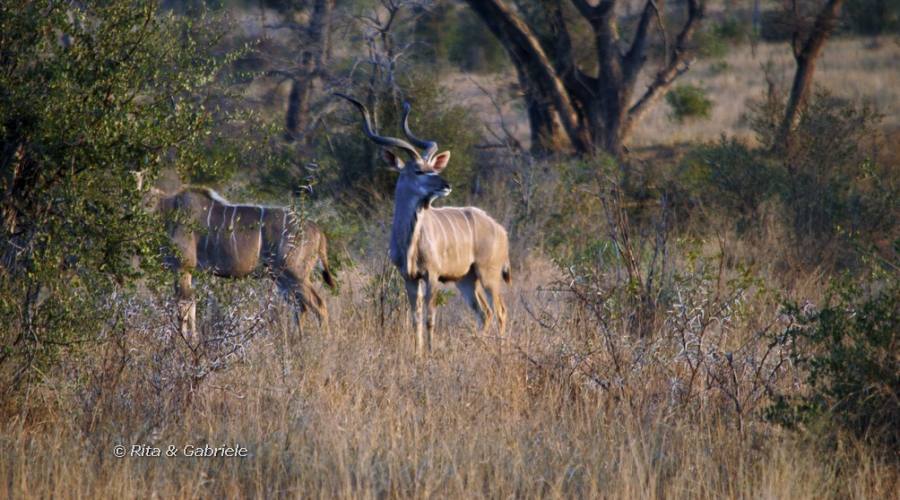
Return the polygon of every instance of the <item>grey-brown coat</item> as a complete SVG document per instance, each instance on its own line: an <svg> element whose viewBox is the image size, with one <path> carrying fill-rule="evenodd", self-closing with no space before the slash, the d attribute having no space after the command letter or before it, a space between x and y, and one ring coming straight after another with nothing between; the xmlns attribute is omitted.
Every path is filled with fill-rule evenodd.
<svg viewBox="0 0 900 500"><path fill-rule="evenodd" d="M166 262L177 274L176 290L182 333L188 338L196 334L195 305L193 298L192 273L195 269L207 270L217 276L232 278L244 277L259 271L266 271L272 276L285 299L301 314L308 309L313 311L320 323L327 325L327 310L323 301L311 284L310 275L317 263L321 261L323 281L331 287L335 285L328 266L326 238L317 225L311 221L300 223L288 208L254 205L231 204L210 188L190 187L159 200L158 208L167 218L167 230L175 250Z"/></svg>

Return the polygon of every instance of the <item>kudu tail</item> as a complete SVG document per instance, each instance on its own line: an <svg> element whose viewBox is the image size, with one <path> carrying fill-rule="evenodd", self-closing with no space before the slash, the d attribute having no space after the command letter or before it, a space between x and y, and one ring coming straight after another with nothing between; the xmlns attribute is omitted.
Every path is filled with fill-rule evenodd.
<svg viewBox="0 0 900 500"><path fill-rule="evenodd" d="M327 246L327 241L323 234L319 243L318 256L322 266L321 276L323 280L332 290L336 290L336 283L328 265Z"/></svg>
<svg viewBox="0 0 900 500"><path fill-rule="evenodd" d="M510 262L509 264L508 260L502 269L502 277L504 281L508 284L512 283L511 282L511 277Z"/></svg>

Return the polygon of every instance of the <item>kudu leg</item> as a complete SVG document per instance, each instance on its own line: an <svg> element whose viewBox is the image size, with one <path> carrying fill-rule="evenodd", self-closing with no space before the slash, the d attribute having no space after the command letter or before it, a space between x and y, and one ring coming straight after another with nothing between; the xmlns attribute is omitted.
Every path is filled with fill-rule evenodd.
<svg viewBox="0 0 900 500"><path fill-rule="evenodd" d="M484 289L487 299L490 303L493 311L497 317L499 337L504 338L507 315L506 308L501 295L499 285L486 285Z"/></svg>
<svg viewBox="0 0 900 500"><path fill-rule="evenodd" d="M320 328L329 333L328 312L325 303L309 282L304 282L300 284L298 295L298 300L303 303L305 307L312 311L316 318Z"/></svg>
<svg viewBox="0 0 900 500"><path fill-rule="evenodd" d="M484 301L483 297L479 298L479 292L477 289L477 277L474 272L471 272L457 283L457 287L466 302L476 315L478 324L478 331L484 330L485 322L485 312L482 306Z"/></svg>
<svg viewBox="0 0 900 500"><path fill-rule="evenodd" d="M419 280L408 280L405 285L410 306L411 317L416 337L416 351L418 356L424 356L424 332L421 314L421 304L422 300L420 282Z"/></svg>
<svg viewBox="0 0 900 500"><path fill-rule="evenodd" d="M298 334L302 337L303 333L302 328L302 319L307 309L307 302L303 297L303 293L301 289L301 283L288 272L277 277L276 282L280 294L286 303L291 309L294 322L294 326Z"/></svg>
<svg viewBox="0 0 900 500"><path fill-rule="evenodd" d="M491 302L486 296L486 291L482 283L478 282L475 287L475 291L476 299L484 315L484 320L482 324L481 333L483 335L487 335L489 329L492 323L494 312Z"/></svg>
<svg viewBox="0 0 900 500"><path fill-rule="evenodd" d="M193 296L192 281L192 276L190 272L185 271L181 271L176 282L176 295L178 316L180 327L180 332L182 336L188 343L193 345L197 341L196 324L196 303Z"/></svg>
<svg viewBox="0 0 900 500"><path fill-rule="evenodd" d="M438 283L436 279L429 279L425 284L425 307L426 321L425 344L426 351L431 352L433 334L436 321L436 294Z"/></svg>
<svg viewBox="0 0 900 500"><path fill-rule="evenodd" d="M501 289L500 285L502 276L500 269L479 269L479 280L483 292L482 297L487 317L485 323L483 333L487 335L494 315L497 315L499 335L501 337L505 334L506 314L506 309L500 293Z"/></svg>

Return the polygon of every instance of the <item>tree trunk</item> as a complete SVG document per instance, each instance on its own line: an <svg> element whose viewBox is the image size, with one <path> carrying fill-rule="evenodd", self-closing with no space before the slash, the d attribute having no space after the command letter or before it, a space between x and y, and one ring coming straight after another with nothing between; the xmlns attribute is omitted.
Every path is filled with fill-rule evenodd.
<svg viewBox="0 0 900 500"><path fill-rule="evenodd" d="M332 16L335 0L315 0L308 26L300 40L300 44L303 48L295 77L292 82L285 119L285 139L291 142L304 135L311 126L310 107L312 92L316 79L321 75L326 59L326 55L329 51L328 44Z"/></svg>
<svg viewBox="0 0 900 500"><path fill-rule="evenodd" d="M550 107L554 108L570 142L577 151L587 151L592 149L591 142L586 130L578 122L577 114L569 95L539 41L523 21L500 0L467 0L468 4L481 18L505 48L527 83L524 91L540 97L531 97L531 104L535 106L545 106L549 109L535 114L551 115Z"/></svg>
<svg viewBox="0 0 900 500"><path fill-rule="evenodd" d="M520 84L523 91L529 123L531 146L531 152L536 156L546 156L566 149L570 144L558 120L554 115L553 108L546 100L543 95L530 85L528 78L516 67Z"/></svg>
<svg viewBox="0 0 900 500"><path fill-rule="evenodd" d="M586 0L570 0L592 30L598 66L597 76L588 75L577 67L561 0L545 0L535 7L537 13L531 12L533 27L501 0L467 0L468 4L503 45L517 69L524 89L532 132L532 149L538 153L563 151L567 141L578 154L591 155L601 149L618 157L625 151L624 143L636 122L668 89L676 78L687 71L690 61L690 41L704 14L703 0L686 0L687 15L674 45L665 44L667 53L665 61L648 87L635 104L631 105L638 74L646 61L644 53L654 18L657 26L663 26L661 15L664 0L646 0L632 39L625 52L620 37L614 0L600 0L595 6ZM562 127L555 127L552 118L558 119ZM560 140L564 131L568 141Z"/></svg>
<svg viewBox="0 0 900 500"><path fill-rule="evenodd" d="M793 45L794 55L797 66L789 98L786 106L785 115L779 129L778 142L779 147L788 148L792 132L797 123L800 114L806 102L812 84L816 63L827 40L833 31L842 5L844 0L829 0L817 16L809 36L801 46L799 42L799 33L795 32Z"/></svg>

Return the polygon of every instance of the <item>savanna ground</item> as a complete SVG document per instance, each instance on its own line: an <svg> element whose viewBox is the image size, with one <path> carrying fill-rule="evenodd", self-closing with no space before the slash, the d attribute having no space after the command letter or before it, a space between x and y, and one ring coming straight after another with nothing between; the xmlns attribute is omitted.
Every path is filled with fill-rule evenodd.
<svg viewBox="0 0 900 500"><path fill-rule="evenodd" d="M276 496L323 497L510 497L567 496L623 498L697 497L829 498L895 498L898 471L858 444L820 454L815 444L758 419L765 384L796 384L781 352L772 352L768 361L760 359L768 349L762 331L778 321L778 306L739 291L728 311L712 310L710 290L691 290L689 309L671 315L702 324L705 306L715 315L706 336L710 346L696 346L702 372L691 382L691 366L678 334L698 334L700 329L671 325L652 342L628 335L626 326L613 320L606 338L587 333L603 331L588 311L545 284L563 285L547 260L530 259L518 264L515 284L506 294L512 320L506 341L472 335L474 325L456 298L442 308L436 352L424 361L413 357L412 336L401 327L403 308L388 309L384 327L376 289L379 270L364 265L342 276L342 292L328 300L332 315L330 335L307 326L299 337L271 306L270 289L240 284L229 305L239 311L201 317L213 329L259 329L258 336L235 357L232 369L208 377L184 407L185 388L177 387L191 358L160 304L134 304L120 339L98 358L75 361L28 396L27 410L4 423L0 443L4 494L13 497L119 497ZM112 447L137 443L160 447L243 445L250 451L247 458L115 458ZM732 365L722 357L733 350L738 358Z"/></svg>
<svg viewBox="0 0 900 500"><path fill-rule="evenodd" d="M15 498L245 497L390 498L424 497L749 498L898 498L900 478L896 448L879 446L821 417L786 426L772 415L779 397L809 393L808 369L793 356L799 341L790 335L804 313L825 307L844 251L836 239L812 259L812 243L793 234L784 214L790 201L767 199L743 214L705 203L633 191L622 194L614 181L619 170L577 161L545 163L502 152L465 201L485 208L510 230L513 280L504 293L510 320L506 338L478 334L474 319L452 288L441 295L434 353L425 359L415 358L403 287L386 254L391 212L389 200L375 198L362 216L319 199L309 211L336 226L332 254L340 263L337 293L322 292L330 312L327 333L308 317L298 333L268 280L225 281L199 276L200 345L192 347L179 335L168 286L144 282L135 290L103 298L114 317L92 326L91 349L74 350L19 395L0 425L0 496ZM762 62L772 61L772 75L790 80L790 56L785 44L737 47L726 62L699 61L684 81L705 87L714 105L710 119L673 123L662 104L650 113L632 138L637 183L650 190L681 181L682 157L699 144L713 145L722 133L755 142L747 117L748 100L760 98L767 88ZM816 81L839 97L872 101L884 118L877 129L888 137L880 157L896 163L900 45L888 37L873 47L869 39L842 38L828 43ZM504 75L450 75L441 84L478 119L498 130L499 116L481 87L501 97L514 78ZM186 447L246 446L248 457L115 457L114 446ZM499 97L504 120L524 143L528 131L521 106ZM898 235L891 224L872 246L886 249ZM898 351L888 347L885 366L896 367ZM585 182L586 170L608 172ZM751 218L750 230L734 221ZM623 256L638 256L634 267ZM863 274L857 261L850 270Z"/></svg>

